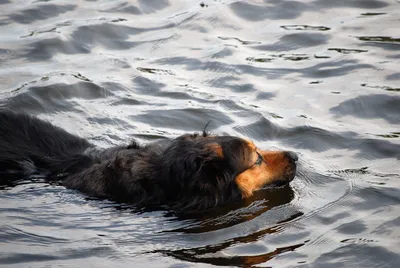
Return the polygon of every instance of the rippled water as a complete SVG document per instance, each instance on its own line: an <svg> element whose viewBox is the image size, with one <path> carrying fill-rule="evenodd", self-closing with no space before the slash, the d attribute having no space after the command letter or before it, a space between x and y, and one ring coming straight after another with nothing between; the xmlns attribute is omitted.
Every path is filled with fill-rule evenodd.
<svg viewBox="0 0 400 268"><path fill-rule="evenodd" d="M89 199L81 193L39 181L28 181L13 187L3 187L0 192L0 265L7 267L47 267L51 266L94 267L208 267L215 265L250 267L400 267L400 63L400 1L358 0L337 1L319 0L300 1L270 0L239 1L149 0L127 1L44 1L0 0L0 106L37 115L84 137L101 146L120 144L134 137L143 142L162 137L172 137L187 132L201 130L210 119L210 131L252 138L262 149L286 149L298 152L301 160L298 175L289 187L260 191L252 198L234 206L221 208L212 213L194 218L180 218L166 211L137 213L131 207L107 201Z"/></svg>

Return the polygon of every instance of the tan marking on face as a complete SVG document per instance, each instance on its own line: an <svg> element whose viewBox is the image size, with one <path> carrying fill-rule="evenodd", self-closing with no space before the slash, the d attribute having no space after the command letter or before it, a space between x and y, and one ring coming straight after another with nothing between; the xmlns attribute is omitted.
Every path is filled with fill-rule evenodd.
<svg viewBox="0 0 400 268"><path fill-rule="evenodd" d="M238 175L235 180L238 186L242 193L243 198L251 196L253 192L260 189L264 186L279 180L285 177L289 166L291 165L288 159L286 158L284 153L280 151L264 151L258 150L256 151L263 156L263 162L259 165L254 165L258 157L257 153L254 152L255 157L253 157L254 160L253 165L243 172Z"/></svg>
<svg viewBox="0 0 400 268"><path fill-rule="evenodd" d="M257 148L253 141L246 139L244 140L248 143L247 144L251 151L256 151Z"/></svg>
<svg viewBox="0 0 400 268"><path fill-rule="evenodd" d="M208 144L207 147L209 150L216 153L218 157L223 158L224 156L222 147L217 143L210 143L212 144Z"/></svg>

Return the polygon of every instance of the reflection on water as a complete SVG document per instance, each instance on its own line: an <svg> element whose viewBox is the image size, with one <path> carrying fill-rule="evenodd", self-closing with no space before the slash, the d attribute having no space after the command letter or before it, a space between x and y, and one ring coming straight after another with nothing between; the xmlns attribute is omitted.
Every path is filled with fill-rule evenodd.
<svg viewBox="0 0 400 268"><path fill-rule="evenodd" d="M260 148L293 150L300 154L300 166L297 176L290 186L274 189L263 189L250 199L199 214L178 215L171 211L140 211L128 205L93 199L80 193L47 183L40 178L11 185L2 185L0 189L0 265L11 267L73 266L118 267L188 267L234 266L247 267L397 267L400 262L399 242L400 210L400 161L399 34L397 30L399 3L384 0L344 1L313 0L309 1L161 1L157 0L119 1L81 1L72 3L53 1L20 1L0 0L0 107L34 114L81 136L100 146L118 145L135 138L144 143L156 139L176 136L186 132L199 131L211 120L209 127L213 133L227 133L252 139Z"/></svg>

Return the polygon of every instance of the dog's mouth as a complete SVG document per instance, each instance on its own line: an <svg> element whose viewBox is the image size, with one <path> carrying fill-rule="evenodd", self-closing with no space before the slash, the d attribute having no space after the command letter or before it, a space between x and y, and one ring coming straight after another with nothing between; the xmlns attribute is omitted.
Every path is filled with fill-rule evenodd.
<svg viewBox="0 0 400 268"><path fill-rule="evenodd" d="M277 180L271 183L264 186L263 188L275 188L284 186L289 184L293 179L288 180L286 179L280 179L278 180Z"/></svg>
<svg viewBox="0 0 400 268"><path fill-rule="evenodd" d="M288 184L295 178L296 174L298 158L297 154L293 152L287 151L288 152L283 152L284 160L282 161L286 162L286 166L282 169L280 174L278 173L276 177L265 186L269 188L272 187L280 187Z"/></svg>
<svg viewBox="0 0 400 268"><path fill-rule="evenodd" d="M292 164L291 166L284 175L265 185L264 188L269 188L280 187L284 186L288 184L295 178L296 174L296 164Z"/></svg>

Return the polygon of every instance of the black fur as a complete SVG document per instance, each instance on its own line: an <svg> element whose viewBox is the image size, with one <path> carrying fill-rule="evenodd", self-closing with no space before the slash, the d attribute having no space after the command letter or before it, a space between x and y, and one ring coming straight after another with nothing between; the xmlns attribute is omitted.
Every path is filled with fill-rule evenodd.
<svg viewBox="0 0 400 268"><path fill-rule="evenodd" d="M15 180L40 175L51 181L60 181L65 187L79 190L93 196L125 202L133 203L140 207L167 207L185 211L206 209L241 199L241 193L233 179L244 170L242 162L234 156L240 154L240 146L243 141L238 138L228 136L214 137L209 137L207 133L188 135L184 135L175 139L159 141L141 147L135 141L130 144L102 150L93 145L86 140L71 134L60 128L37 118L8 111L0 111L0 184L6 184L10 180ZM210 145L216 143L223 147L225 155L232 155L232 157L220 159Z"/></svg>

